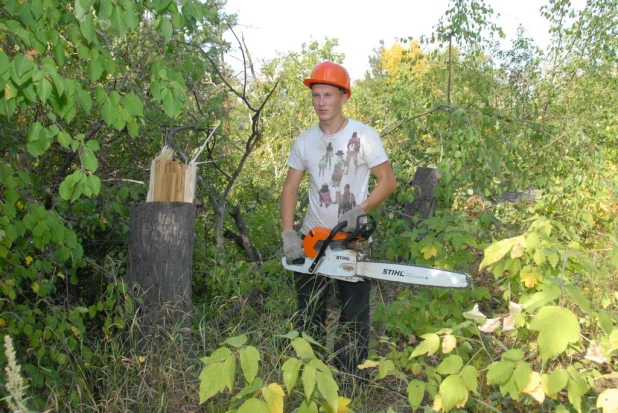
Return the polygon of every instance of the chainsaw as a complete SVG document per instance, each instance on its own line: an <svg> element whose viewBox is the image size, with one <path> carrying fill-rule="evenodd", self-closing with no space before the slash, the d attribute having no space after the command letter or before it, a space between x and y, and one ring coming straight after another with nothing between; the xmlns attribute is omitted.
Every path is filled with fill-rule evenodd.
<svg viewBox="0 0 618 413"><path fill-rule="evenodd" d="M364 215L357 218L357 228L352 234L340 231L346 226L347 222L338 223L333 229L318 227L311 230L305 237L303 241L303 248L307 258L300 258L288 263L284 255L282 259L283 267L288 270L308 274L316 274L340 280L351 282L358 282L365 278L377 280L390 281L429 287L456 288L468 288L471 284L470 276L461 272L436 268L431 268L414 264L396 263L381 261L372 261L367 258L368 253L369 239L376 228L375 220Z"/></svg>

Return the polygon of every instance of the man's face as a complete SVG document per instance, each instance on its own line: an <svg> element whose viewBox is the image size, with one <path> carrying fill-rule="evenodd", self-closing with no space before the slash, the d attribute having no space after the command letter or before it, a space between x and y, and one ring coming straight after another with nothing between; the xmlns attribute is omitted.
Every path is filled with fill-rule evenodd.
<svg viewBox="0 0 618 413"><path fill-rule="evenodd" d="M334 86L322 84L317 84L312 86L312 104L321 122L322 121L328 121L336 118L341 115L343 106L347 99L347 95L338 88Z"/></svg>

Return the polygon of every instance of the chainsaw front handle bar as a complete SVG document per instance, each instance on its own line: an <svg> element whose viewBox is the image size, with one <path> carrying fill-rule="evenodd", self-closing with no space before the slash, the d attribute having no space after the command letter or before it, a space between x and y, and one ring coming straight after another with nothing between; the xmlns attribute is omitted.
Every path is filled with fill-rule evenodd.
<svg viewBox="0 0 618 413"><path fill-rule="evenodd" d="M376 228L376 223L374 219L366 215L357 216L357 223L355 231L349 234L343 242L344 246L348 242L360 236L363 238L368 239L375 230ZM318 253L314 259L308 270L308 274L313 274L317 266L323 257L328 247L337 233L347 226L347 221L344 221L337 224L331 231L326 239L322 243L322 245ZM292 264L302 266L305 262L305 258L299 258L292 261ZM367 218L367 222L363 224L361 221L363 218Z"/></svg>

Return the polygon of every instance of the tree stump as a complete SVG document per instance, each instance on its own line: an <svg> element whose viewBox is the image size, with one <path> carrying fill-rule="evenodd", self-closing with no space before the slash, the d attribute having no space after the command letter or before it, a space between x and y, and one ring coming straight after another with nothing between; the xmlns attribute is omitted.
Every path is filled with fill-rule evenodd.
<svg viewBox="0 0 618 413"><path fill-rule="evenodd" d="M144 337L151 337L155 330L162 328L177 328L190 327L192 265L196 208L194 204L181 202L148 202L133 206L131 210L130 225L129 257L127 267L127 279L131 295L144 301L139 305L140 319L140 327L144 327Z"/></svg>
<svg viewBox="0 0 618 413"><path fill-rule="evenodd" d="M413 180L410 184L414 189L414 201L405 205L404 210L404 216L412 230L416 225L412 218L418 215L420 221L430 218L434 214L436 198L434 194L434 190L438 183L441 175L436 168L424 167L418 167Z"/></svg>

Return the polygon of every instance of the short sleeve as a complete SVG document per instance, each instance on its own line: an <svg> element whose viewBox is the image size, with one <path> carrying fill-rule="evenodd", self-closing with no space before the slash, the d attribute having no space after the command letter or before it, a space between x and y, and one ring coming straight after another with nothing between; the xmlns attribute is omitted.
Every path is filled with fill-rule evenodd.
<svg viewBox="0 0 618 413"><path fill-rule="evenodd" d="M362 141L361 150L366 163L369 168L373 168L389 160L385 150L381 139L376 131L369 126L365 132L365 137Z"/></svg>
<svg viewBox="0 0 618 413"><path fill-rule="evenodd" d="M297 138L294 143L290 152L289 159L288 157L287 165L292 168L303 171L307 170L303 162L302 149L301 139Z"/></svg>

